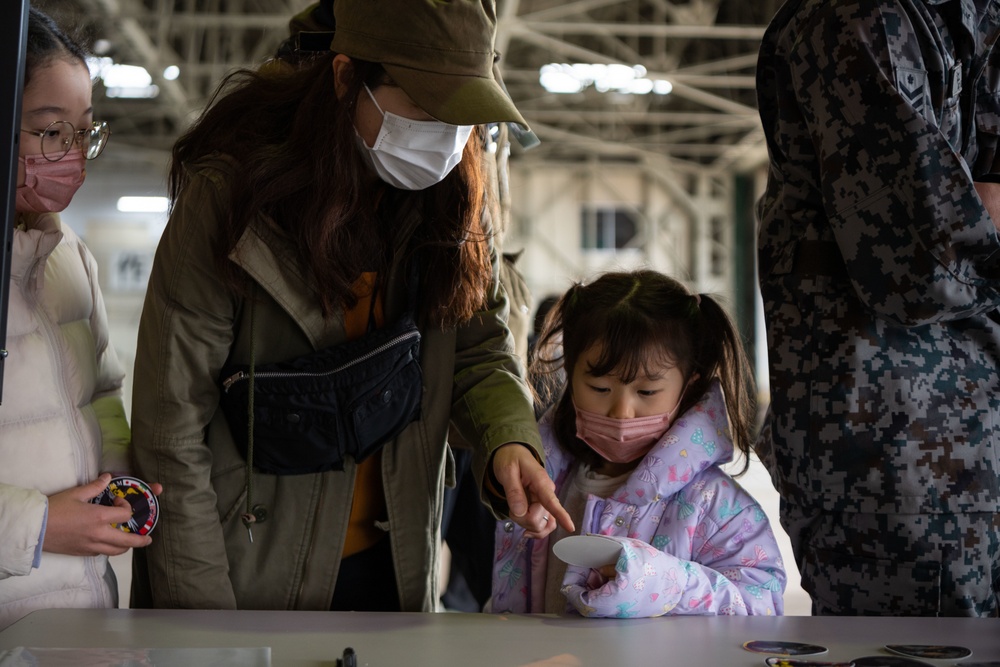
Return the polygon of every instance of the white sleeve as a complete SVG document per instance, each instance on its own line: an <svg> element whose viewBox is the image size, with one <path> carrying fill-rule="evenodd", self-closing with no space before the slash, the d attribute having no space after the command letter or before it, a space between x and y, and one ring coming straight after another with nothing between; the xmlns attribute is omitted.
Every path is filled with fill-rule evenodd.
<svg viewBox="0 0 1000 667"><path fill-rule="evenodd" d="M23 576L29 574L33 566L37 566L44 537L44 532L47 515L47 497L37 490L4 484L0 484L0 534L3 538L0 542L0 579L15 576Z"/></svg>

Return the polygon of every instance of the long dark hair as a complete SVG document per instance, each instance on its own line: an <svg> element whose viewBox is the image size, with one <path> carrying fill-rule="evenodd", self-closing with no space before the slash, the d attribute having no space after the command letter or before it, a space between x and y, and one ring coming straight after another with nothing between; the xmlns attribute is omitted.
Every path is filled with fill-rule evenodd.
<svg viewBox="0 0 1000 667"><path fill-rule="evenodd" d="M613 373L624 383L632 382L641 373L653 373L662 365L677 366L687 384L678 414L682 414L693 406L708 390L713 379L718 378L725 396L731 436L737 449L745 455L741 475L747 468L752 447L755 412L755 383L739 334L725 310L710 295L693 295L678 281L652 270L605 273L588 284L577 284L570 288L548 314L531 369L533 376L544 378L564 373L563 390L554 411L554 427L558 439L576 458L591 465L598 465L603 459L576 437L575 411L572 400L573 372L578 359L594 345L600 345L603 352L590 370L596 377Z"/></svg>
<svg viewBox="0 0 1000 667"><path fill-rule="evenodd" d="M304 269L313 278L321 311L328 317L341 308L352 308L358 301L352 289L362 272L375 271L384 276L389 264L396 222L409 213L417 212L424 218L408 249L420 255L422 267L421 290L425 312L432 323L448 328L467 320L484 305L491 278L489 235L483 218L484 188L480 141L469 140L462 161L443 182L423 191L409 192L372 182L357 143L353 122L357 100L365 84L373 89L387 80L381 65L353 59L348 89L341 100L336 96L332 63L334 53L326 52L296 63L278 62L255 71L239 70L222 82L211 105L194 125L174 146L168 186L174 202L190 178L189 165L215 152L235 158L238 172L232 183L222 239L214 251L219 272L226 284L238 293L245 289L247 279L227 257L252 219L264 213L295 241Z"/></svg>
<svg viewBox="0 0 1000 667"><path fill-rule="evenodd" d="M45 66L55 59L64 58L68 60L76 60L86 68L87 53L81 45L69 36L46 14L32 6L29 10L24 81L24 87L27 88L33 73L38 69Z"/></svg>

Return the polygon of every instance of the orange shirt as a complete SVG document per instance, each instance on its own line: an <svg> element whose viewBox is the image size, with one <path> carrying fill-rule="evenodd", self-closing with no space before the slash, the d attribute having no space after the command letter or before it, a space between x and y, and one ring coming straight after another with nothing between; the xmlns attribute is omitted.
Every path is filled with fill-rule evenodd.
<svg viewBox="0 0 1000 667"><path fill-rule="evenodd" d="M342 556L346 558L373 546L385 536L385 532L375 526L375 522L387 520L387 514L381 470L381 451L370 456L357 466L351 513ZM357 305L344 314L344 323L348 341L355 339L366 333L370 311L374 315L376 326L381 327L384 321L381 299L376 295L375 307L371 309L371 301L375 278L375 272L363 273L353 288L359 299Z"/></svg>

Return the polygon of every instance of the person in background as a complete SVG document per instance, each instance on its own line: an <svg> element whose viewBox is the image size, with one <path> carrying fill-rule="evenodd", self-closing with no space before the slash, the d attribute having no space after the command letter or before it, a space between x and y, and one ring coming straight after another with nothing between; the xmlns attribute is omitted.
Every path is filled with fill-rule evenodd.
<svg viewBox="0 0 1000 667"><path fill-rule="evenodd" d="M101 155L110 134L107 124L93 120L92 84L83 49L42 12L32 7L29 12L18 160L15 227L13 237L3 394L0 420L0 629L34 610L57 607L117 607L118 586L107 557L150 544L152 537L127 533L112 525L132 518L127 501L112 507L90 504L108 485L112 473L128 473L127 449L131 438L121 396L124 370L108 338L107 319L93 255L71 229L61 224L58 213L67 207L84 180L86 162Z"/></svg>
<svg viewBox="0 0 1000 667"><path fill-rule="evenodd" d="M1000 112L996 44L1000 23L996 3L973 0L793 0L783 5L764 35L757 71L759 108L770 157L767 185L759 203L759 278L767 330L771 402L757 450L781 495L781 516L816 615L997 616L1000 590L1000 321L1000 244L996 233L997 147Z"/></svg>
<svg viewBox="0 0 1000 667"><path fill-rule="evenodd" d="M495 518L488 508L479 501L480 494L477 481L472 471L474 453L472 447L453 430L449 435L449 442L455 462L455 486L445 490L442 524L442 535L449 553L447 585L441 597L442 606L448 611L480 612L489 599L491 592ZM521 253L502 253L499 280L511 303L508 323L514 343L514 351L523 364L527 364L529 325L527 315L530 311L531 295L525 279L515 265ZM506 134L501 127L501 138Z"/></svg>
<svg viewBox="0 0 1000 667"><path fill-rule="evenodd" d="M565 381L565 372L545 374L534 373L531 377L532 386L534 397L534 408L537 420L547 411L562 392ZM540 302L534 314L532 322L532 330L528 337L528 349L527 357L529 367L537 353L536 349L545 326L546 319L550 312L559 301L559 295L550 294ZM551 340L548 345L559 346L559 340Z"/></svg>
<svg viewBox="0 0 1000 667"><path fill-rule="evenodd" d="M174 147L170 179L172 213L156 255L139 329L133 409L135 460L140 473L156 471L167 486L161 501L164 538L136 556L132 606L172 607L431 611L437 607L441 508L445 480L449 477L448 430L453 425L473 447L480 494L500 516L509 515L534 535L548 534L558 523L572 527L545 471L530 396L507 328L508 300L500 289L477 125L498 121L525 122L492 76L496 17L492 0L460 0L448 3L337 0L333 8L336 30L328 49L234 75L199 121ZM293 453L246 421L270 395L247 390L248 404L227 419L229 368L314 360L314 351L353 351L413 316L418 333L420 378L390 377L394 391L372 394L385 399L386 419L404 418L403 429L364 452L352 450L357 432L379 428L384 417L355 419L347 409L367 395L280 418L273 430L291 429L296 443L302 415L345 429L294 470L253 464ZM393 413L401 395L408 411ZM327 460L339 447L347 450L342 458ZM351 367L365 372L364 354ZM407 416L415 400L418 417Z"/></svg>
<svg viewBox="0 0 1000 667"><path fill-rule="evenodd" d="M530 358L544 329L546 319L549 313L559 300L559 295L551 294L543 298L538 305L535 311L532 321L532 329L528 336L528 353Z"/></svg>
<svg viewBox="0 0 1000 667"><path fill-rule="evenodd" d="M621 547L617 560L602 568L589 569L565 563L553 553L557 541L574 533L561 527L545 537L534 536L509 521L498 521L491 610L496 613L577 613L590 617L648 617L669 614L782 614L786 575L776 541L765 514L757 502L718 466L733 459L734 447L747 457L752 447L753 379L737 332L727 314L711 296L690 294L680 283L653 270L606 274L568 289L548 317L531 371L542 373L565 372L568 381L558 401L540 422L549 473L555 482L557 495L583 535L596 534L617 542Z"/></svg>

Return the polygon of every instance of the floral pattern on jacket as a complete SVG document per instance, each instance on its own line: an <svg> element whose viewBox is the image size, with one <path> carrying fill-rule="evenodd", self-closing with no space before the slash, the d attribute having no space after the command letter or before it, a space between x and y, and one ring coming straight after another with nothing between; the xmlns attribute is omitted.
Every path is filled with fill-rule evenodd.
<svg viewBox="0 0 1000 667"><path fill-rule="evenodd" d="M786 576L775 537L762 507L718 465L732 460L734 448L728 433L728 421L721 389L716 382L699 402L677 419L619 489L606 499L589 495L578 530L582 534L600 534L621 542L623 549L616 565L617 576L609 581L600 580L596 571L569 565L561 587L571 609L590 617L649 617L672 614L781 615ZM528 539L522 528L509 521L497 524L492 609L495 613L537 613L544 612L545 578L551 547L549 538ZM540 422L549 473L560 493L579 465L557 442L548 415Z"/></svg>

